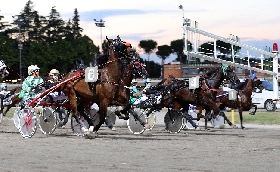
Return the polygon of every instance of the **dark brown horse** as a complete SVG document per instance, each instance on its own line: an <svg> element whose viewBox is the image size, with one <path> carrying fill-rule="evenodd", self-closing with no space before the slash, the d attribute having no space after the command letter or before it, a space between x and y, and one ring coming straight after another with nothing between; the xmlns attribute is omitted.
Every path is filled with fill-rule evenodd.
<svg viewBox="0 0 280 172"><path fill-rule="evenodd" d="M222 91L218 92L216 102L220 109L225 109L225 107L234 108L234 109L238 108L239 116L240 117L241 129L242 129L246 128L243 126L243 118L242 113L244 110L248 110L247 111L254 107L255 108L253 112L250 113L253 115L256 113L257 107L257 106L252 104L252 98L251 98L254 87L253 85L253 81L249 78L238 88L236 88L237 90L237 100L229 100L229 94ZM233 127L232 123L228 120L226 116L224 116L225 120L227 121L229 125ZM257 85L256 85L257 87L259 86Z"/></svg>
<svg viewBox="0 0 280 172"><path fill-rule="evenodd" d="M147 75L148 77L148 73L146 70L144 66L140 61L136 60L134 60L131 64L130 63L124 71L121 80L117 96L116 97L112 103L114 105L122 106L125 109L121 110L122 113L127 115L128 113L126 112L128 112L133 115L135 119L137 119L140 123L142 125L146 128L150 127L145 122L140 119L136 113L135 114L132 108L131 110L131 104L129 103L130 95L130 88L133 78L137 78L141 77L146 78Z"/></svg>
<svg viewBox="0 0 280 172"><path fill-rule="evenodd" d="M165 86L160 88L162 93L162 100L160 104L155 106L155 108L159 108L168 107L172 104L174 109L179 109L183 108L187 112L189 104L198 105L202 105L210 109L206 115L209 115L211 108L214 112L214 118L220 113L220 111L215 102L217 92L220 86L224 79L229 80L234 83L239 81L234 71L233 67L225 65L223 65L219 68L213 69L204 75L200 79L200 84L199 88L192 90L189 89L189 83L183 80L174 80L169 84ZM205 124L205 129L207 129L207 117L206 117ZM200 118L198 114L198 120Z"/></svg>
<svg viewBox="0 0 280 172"><path fill-rule="evenodd" d="M104 68L99 70L99 78L94 84L86 83L84 77L84 73L85 67L82 67L75 71L69 73L61 80L65 80L72 77L76 75L81 75L82 77L70 82L66 83L61 86L61 89L65 94L68 98L73 109L73 115L79 124L83 125L84 132L88 135L92 134L93 130L97 131L103 123L104 123L107 111L107 107L112 103L116 96L116 92L119 87L119 83L121 76L121 68L122 70L121 58L123 58L130 52L130 47L126 45L127 44L119 39L120 38L113 40L106 37L110 46L109 53L110 54L108 60L104 66ZM92 120L88 119L87 115L84 116L88 120L90 128L89 131L87 128L79 118L78 118L77 114L78 110L81 113L91 102L97 103L99 107L100 123L93 128ZM80 103L78 108L77 100ZM79 98L79 100L76 99Z"/></svg>

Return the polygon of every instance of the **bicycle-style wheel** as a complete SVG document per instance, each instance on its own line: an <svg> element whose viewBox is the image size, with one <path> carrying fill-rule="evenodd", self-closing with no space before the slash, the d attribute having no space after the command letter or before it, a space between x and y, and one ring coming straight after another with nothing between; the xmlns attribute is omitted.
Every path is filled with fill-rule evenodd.
<svg viewBox="0 0 280 172"><path fill-rule="evenodd" d="M171 109L173 110L168 111L165 116L164 119L165 126L167 131L169 131L171 133L179 133L182 128L183 130L184 126L184 125L182 117L179 111L175 110Z"/></svg>
<svg viewBox="0 0 280 172"><path fill-rule="evenodd" d="M134 134L142 134L145 130L144 126L142 125L141 124L132 114L129 114L129 119L127 121L128 129ZM146 122L146 116L140 108L135 108L133 109L134 111L143 122Z"/></svg>
<svg viewBox="0 0 280 172"><path fill-rule="evenodd" d="M55 131L57 124L56 114L55 114L53 109L50 107L45 107L42 112L39 116L39 126L43 134L51 134Z"/></svg>
<svg viewBox="0 0 280 172"><path fill-rule="evenodd" d="M21 116L19 120L19 126L20 124L19 130L21 134L24 138L30 138L35 134L37 127L37 120L36 115L33 108L25 108L21 110L20 111Z"/></svg>

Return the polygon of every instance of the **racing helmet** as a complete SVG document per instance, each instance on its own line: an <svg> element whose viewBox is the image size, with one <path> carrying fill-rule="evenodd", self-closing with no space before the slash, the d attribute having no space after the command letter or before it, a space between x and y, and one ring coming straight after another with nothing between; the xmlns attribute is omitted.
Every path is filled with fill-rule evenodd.
<svg viewBox="0 0 280 172"><path fill-rule="evenodd" d="M60 74L58 70L57 69L53 69L49 72L49 76L52 76Z"/></svg>
<svg viewBox="0 0 280 172"><path fill-rule="evenodd" d="M31 75L37 71L41 70L40 69L37 65L30 65L28 68L28 75Z"/></svg>

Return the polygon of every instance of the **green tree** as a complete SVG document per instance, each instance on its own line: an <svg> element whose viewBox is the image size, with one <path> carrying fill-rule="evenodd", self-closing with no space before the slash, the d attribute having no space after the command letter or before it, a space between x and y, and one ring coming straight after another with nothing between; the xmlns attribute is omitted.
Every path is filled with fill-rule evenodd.
<svg viewBox="0 0 280 172"><path fill-rule="evenodd" d="M176 60L179 61L181 62L179 63L186 63L186 59L184 55L184 44L183 39L179 39L171 41L170 45L173 52L174 53L178 54L177 55L177 56ZM192 51L192 43L189 41L187 41L188 47L187 46L188 51Z"/></svg>
<svg viewBox="0 0 280 172"><path fill-rule="evenodd" d="M165 59L169 57L172 52L171 46L167 45L160 45L162 46L158 46L158 51L156 53L157 56L161 58L162 62L161 63L162 72L161 73L162 78L164 78L164 71L163 67L164 65L164 61L167 60Z"/></svg>
<svg viewBox="0 0 280 172"><path fill-rule="evenodd" d="M80 22L80 16L78 15L78 11L76 7L74 11L74 16L72 20L73 24L72 29L73 27L73 33L74 39L79 39L81 37L81 33L83 30L80 26L79 20Z"/></svg>
<svg viewBox="0 0 280 172"><path fill-rule="evenodd" d="M147 39L149 40L141 40L138 46L143 49L144 49L145 53L149 55L148 56L147 71L149 72L150 68L150 64L149 64L150 62L149 57L150 59L150 55L157 47L157 42L151 39Z"/></svg>
<svg viewBox="0 0 280 172"><path fill-rule="evenodd" d="M45 40L49 43L53 43L57 41L58 41L59 37L64 37L63 32L64 34L64 27L63 27L65 22L61 19L59 12L56 10L55 6L53 7L52 8L49 16L47 16L48 18L48 22L46 27L45 28L47 36L47 40Z"/></svg>

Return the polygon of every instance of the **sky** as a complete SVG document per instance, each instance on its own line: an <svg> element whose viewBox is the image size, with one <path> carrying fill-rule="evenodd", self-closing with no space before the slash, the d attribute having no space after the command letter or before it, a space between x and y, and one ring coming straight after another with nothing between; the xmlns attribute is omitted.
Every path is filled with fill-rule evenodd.
<svg viewBox="0 0 280 172"><path fill-rule="evenodd" d="M38 11L39 15L48 16L52 7L55 6L57 10L65 21L73 17L74 9L77 8L80 16L80 25L84 30L82 34L89 36L98 47L101 42L101 29L95 25L94 19L98 20L103 19L106 25L102 29L102 39L106 36L110 38L116 38L119 34L121 39L131 43L134 48L140 53L142 58L147 59L148 55L144 54L138 45L141 40L151 39L155 41L160 45L170 45L171 41L183 38L182 19L183 16L199 23L198 28L210 33L227 38L232 34L240 38L240 42L246 44L262 49L266 46L271 46L275 42L280 44L280 0L229 0L225 1L217 0L143 0L139 1L111 0L96 1L88 0L50 0L46 1L38 0L32 0L34 9ZM28 0L0 0L0 15L4 16L3 21L11 22L13 20L12 16L18 14L22 11ZM160 59L153 52L149 59L159 63ZM175 59L176 55L172 55L164 62L168 63ZM183 6L183 10L178 8L180 4Z"/></svg>

